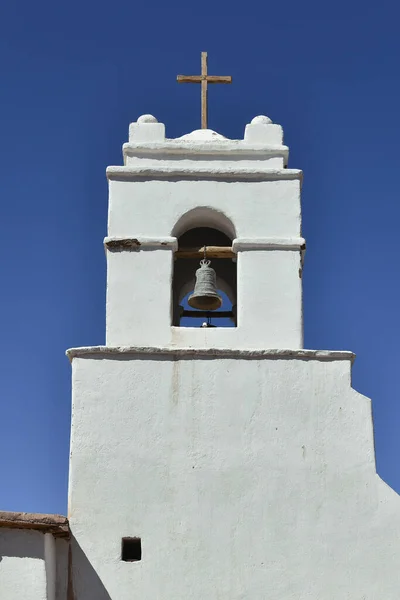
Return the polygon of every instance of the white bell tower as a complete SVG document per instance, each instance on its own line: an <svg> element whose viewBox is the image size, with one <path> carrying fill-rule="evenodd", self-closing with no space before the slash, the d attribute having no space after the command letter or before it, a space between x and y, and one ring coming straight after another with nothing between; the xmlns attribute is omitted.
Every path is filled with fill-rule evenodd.
<svg viewBox="0 0 400 600"><path fill-rule="evenodd" d="M109 167L107 173L110 182L109 237L105 239L108 267L107 319L107 345L172 346L235 348L302 348L301 253L305 242L301 237L301 220L300 197L301 171L286 168L288 149L283 143L282 128L265 117L257 117L246 127L244 140L229 140L210 130L199 130L178 139L165 139L165 128L149 115L144 115L130 126L130 140L123 148L125 166ZM172 327L172 278L175 252L178 248L178 240L186 231L202 227L213 228L228 237L237 267L237 288L234 292L237 315L237 327L233 330L213 329L206 332L194 329Z"/></svg>
<svg viewBox="0 0 400 600"><path fill-rule="evenodd" d="M129 142L123 146L124 166L107 168L110 187L108 236L105 241L107 260L107 346L73 349L68 352L73 368L73 408L71 446L69 519L73 537L71 576L76 600L294 600L397 600L399 587L400 507L398 496L376 476L370 402L351 388L352 352L303 350L301 277L304 240L301 236L301 171L287 168L288 148L283 145L282 128L261 115L246 126L243 140L230 140L206 128L175 139L165 139L165 126L146 114L130 125ZM181 327L182 298L191 291L203 244L208 248L217 276L217 286L230 298L233 327Z"/></svg>

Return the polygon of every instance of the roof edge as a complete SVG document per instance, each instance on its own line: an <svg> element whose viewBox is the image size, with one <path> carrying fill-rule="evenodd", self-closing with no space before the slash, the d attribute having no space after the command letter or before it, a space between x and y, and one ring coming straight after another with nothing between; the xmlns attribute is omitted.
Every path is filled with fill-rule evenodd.
<svg viewBox="0 0 400 600"><path fill-rule="evenodd" d="M26 529L40 531L44 533L52 533L55 537L66 538L70 538L70 531L68 519L64 516L53 514L30 513L6 511L0 511L0 528L19 529Z"/></svg>
<svg viewBox="0 0 400 600"><path fill-rule="evenodd" d="M259 167L238 167L234 168L214 166L204 167L160 166L156 165L151 167L131 166L109 166L106 170L106 175L109 180L126 180L138 178L186 178L209 179L257 180L267 181L284 180L298 180L302 181L302 171L294 169L270 169Z"/></svg>
<svg viewBox="0 0 400 600"><path fill-rule="evenodd" d="M125 355L130 355L135 356L142 355L168 355L180 358L194 358L198 357L221 358L268 359L292 359L325 361L346 360L353 362L355 358L355 354L349 351L310 350L302 349L247 349L225 348L170 347L112 346L95 346L89 347L70 348L65 352L71 362L75 358L103 357L104 358Z"/></svg>

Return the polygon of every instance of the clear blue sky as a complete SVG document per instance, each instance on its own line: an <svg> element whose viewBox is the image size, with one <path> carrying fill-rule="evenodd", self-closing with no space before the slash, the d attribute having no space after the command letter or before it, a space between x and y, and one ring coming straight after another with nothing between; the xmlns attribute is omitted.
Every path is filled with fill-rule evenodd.
<svg viewBox="0 0 400 600"><path fill-rule="evenodd" d="M180 135L199 127L199 86L177 85L177 73L198 74L201 50L208 50L210 74L232 74L233 85L210 88L210 127L231 138L242 137L245 124L258 114L266 114L284 127L286 142L291 148L289 167L304 169L303 222L308 245L304 275L305 347L323 349L348 349L358 353L353 372L353 386L373 399L378 473L400 492L400 411L399 344L400 321L399 224L400 40L398 29L400 6L395 2L291 0L281 2L218 0L155 2L72 0L65 2L21 0L1 3L0 15L1 296L1 383L0 444L1 468L0 509L66 513L70 412L70 366L63 352L70 346L103 344L105 325L105 261L102 241L106 231L107 205L106 165L122 164L121 145L127 139L128 123L148 111L166 124L168 138Z"/></svg>

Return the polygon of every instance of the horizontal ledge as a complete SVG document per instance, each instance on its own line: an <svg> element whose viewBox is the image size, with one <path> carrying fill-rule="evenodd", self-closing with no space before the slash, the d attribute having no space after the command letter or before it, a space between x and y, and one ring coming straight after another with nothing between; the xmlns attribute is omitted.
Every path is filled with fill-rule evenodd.
<svg viewBox="0 0 400 600"><path fill-rule="evenodd" d="M248 238L238 238L233 240L232 247L233 252L235 253L243 251L270 250L304 250L306 242L304 238L300 237L294 238L260 238L256 239Z"/></svg>
<svg viewBox="0 0 400 600"><path fill-rule="evenodd" d="M205 247L201 246L184 248L178 248L178 241L176 237L122 237L114 236L104 238L104 245L107 250L114 251L133 251L157 249L168 249L173 251L176 259L195 259L204 256ZM305 250L305 239L300 237L298 238L238 238L233 240L232 247L228 246L206 246L206 254L208 258L215 258L230 259L234 258L238 252L264 250Z"/></svg>
<svg viewBox="0 0 400 600"><path fill-rule="evenodd" d="M139 178L149 178L153 179L158 177L163 179L174 178L219 179L244 180L252 179L265 181L276 180L302 180L302 171L290 169L267 169L244 167L230 168L212 167L214 168L198 167L151 167L111 166L107 168L106 173L109 180L127 180Z"/></svg>
<svg viewBox="0 0 400 600"><path fill-rule="evenodd" d="M258 160L262 157L280 157L288 158L289 147L281 144L255 144L246 142L242 140L224 140L203 142L190 139L175 139L156 142L127 142L123 144L123 154L128 156L169 155L183 155L194 160L199 156L209 155L227 158L234 157L249 158L254 157Z"/></svg>
<svg viewBox="0 0 400 600"><path fill-rule="evenodd" d="M68 538L70 534L68 519L65 517L60 515L33 513L10 512L6 511L0 511L0 528L37 530L46 533L51 533L56 537Z"/></svg>
<svg viewBox="0 0 400 600"><path fill-rule="evenodd" d="M126 356L168 356L182 358L231 358L254 359L292 359L325 361L348 360L352 362L355 358L354 353L347 351L333 351L294 349L248 349L226 348L160 347L145 347L123 346L118 347L104 346L73 348L67 350L66 354L71 361L75 358L85 358L98 357L102 358ZM220 332L220 329L212 329L204 331L216 332Z"/></svg>
<svg viewBox="0 0 400 600"><path fill-rule="evenodd" d="M121 251L125 250L130 251L138 251L141 249L167 249L175 251L178 247L177 237L152 238L148 237L104 237L104 245L107 250L114 251Z"/></svg>
<svg viewBox="0 0 400 600"><path fill-rule="evenodd" d="M104 238L104 245L107 250L112 251L133 251L157 249L168 249L174 252L175 259L192 259L203 258L205 248L207 258L233 259L238 252L264 250L305 250L305 242L304 238L259 238L255 239L249 238L238 238L233 240L232 247L228 246L202 246L178 248L178 241L176 237L120 237L115 236Z"/></svg>

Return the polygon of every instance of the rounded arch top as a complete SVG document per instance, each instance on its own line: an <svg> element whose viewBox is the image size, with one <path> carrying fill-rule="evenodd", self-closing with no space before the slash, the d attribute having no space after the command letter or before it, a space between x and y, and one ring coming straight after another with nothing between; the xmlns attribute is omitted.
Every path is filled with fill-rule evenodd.
<svg viewBox="0 0 400 600"><path fill-rule="evenodd" d="M191 229L202 227L207 227L216 229L222 232L232 240L236 238L236 233L235 228L231 220L221 211L205 206L201 206L190 210L183 214L175 224L172 230L171 235L178 238Z"/></svg>

